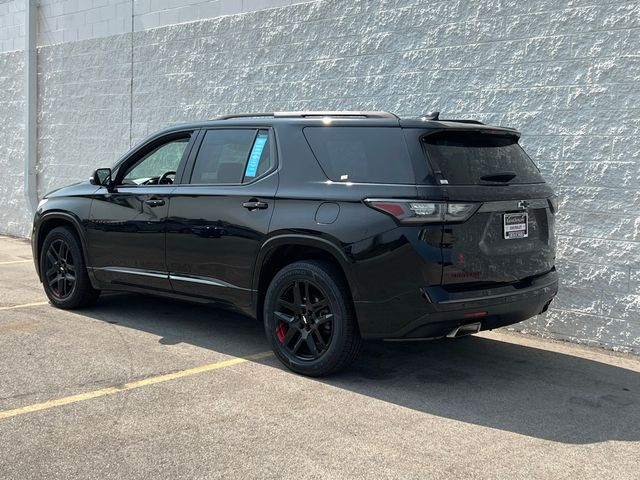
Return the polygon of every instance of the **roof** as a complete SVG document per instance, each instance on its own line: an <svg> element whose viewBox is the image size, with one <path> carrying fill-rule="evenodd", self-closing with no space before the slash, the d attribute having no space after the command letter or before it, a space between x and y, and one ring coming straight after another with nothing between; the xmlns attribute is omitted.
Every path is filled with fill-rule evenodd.
<svg viewBox="0 0 640 480"><path fill-rule="evenodd" d="M391 112L377 111L301 111L299 112L267 112L234 114L222 116L209 120L179 124L174 125L156 133L156 135L180 130L221 126L267 126L282 124L299 124L313 126L371 126L388 127L399 126L411 128L445 129L499 130L518 135L520 134L513 128L486 125L477 120L459 119L440 119L438 111L415 118L401 118Z"/></svg>

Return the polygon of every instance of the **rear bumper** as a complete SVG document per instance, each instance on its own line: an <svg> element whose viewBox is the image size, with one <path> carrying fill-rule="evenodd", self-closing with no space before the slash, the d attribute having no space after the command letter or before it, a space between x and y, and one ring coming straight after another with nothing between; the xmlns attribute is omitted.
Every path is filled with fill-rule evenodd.
<svg viewBox="0 0 640 480"><path fill-rule="evenodd" d="M366 338L409 339L442 337L461 325L481 322L481 330L488 330L520 322L543 312L557 293L558 287L557 271L553 269L546 274L515 284L492 289L480 289L452 292L440 287L428 287L404 294L382 302L355 302L362 336Z"/></svg>

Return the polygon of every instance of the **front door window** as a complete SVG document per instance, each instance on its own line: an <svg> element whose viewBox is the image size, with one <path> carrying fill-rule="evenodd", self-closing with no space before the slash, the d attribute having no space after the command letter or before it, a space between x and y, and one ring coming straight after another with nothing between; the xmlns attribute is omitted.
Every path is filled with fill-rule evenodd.
<svg viewBox="0 0 640 480"><path fill-rule="evenodd" d="M146 155L136 162L126 170L121 182L122 185L147 185L170 184L174 182L176 172L190 139L186 137L173 140L158 147Z"/></svg>

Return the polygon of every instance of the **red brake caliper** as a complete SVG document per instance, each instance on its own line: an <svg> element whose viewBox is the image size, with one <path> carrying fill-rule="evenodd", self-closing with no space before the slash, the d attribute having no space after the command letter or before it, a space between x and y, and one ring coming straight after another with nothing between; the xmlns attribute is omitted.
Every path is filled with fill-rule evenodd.
<svg viewBox="0 0 640 480"><path fill-rule="evenodd" d="M282 343L283 343L287 332L286 325L283 321L279 321L279 322L276 328L276 333L278 340Z"/></svg>

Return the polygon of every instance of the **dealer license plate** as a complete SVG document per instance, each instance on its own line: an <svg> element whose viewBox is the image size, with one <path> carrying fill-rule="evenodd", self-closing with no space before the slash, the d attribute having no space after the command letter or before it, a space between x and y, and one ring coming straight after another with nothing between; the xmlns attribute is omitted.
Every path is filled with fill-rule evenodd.
<svg viewBox="0 0 640 480"><path fill-rule="evenodd" d="M506 213L503 217L503 230L505 239L511 239L524 238L528 237L528 213Z"/></svg>

